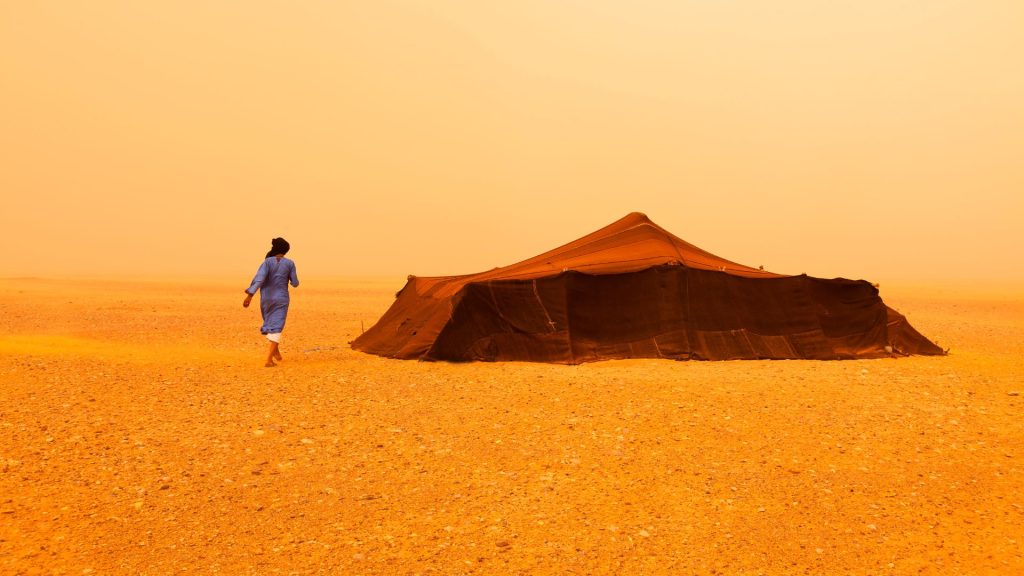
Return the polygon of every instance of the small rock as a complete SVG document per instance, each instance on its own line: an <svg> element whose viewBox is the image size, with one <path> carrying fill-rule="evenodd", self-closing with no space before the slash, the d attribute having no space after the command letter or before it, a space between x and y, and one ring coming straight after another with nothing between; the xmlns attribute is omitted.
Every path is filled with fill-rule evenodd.
<svg viewBox="0 0 1024 576"><path fill-rule="evenodd" d="M302 445L303 444L307 444L307 445L315 443L313 439L305 438L301 440Z"/></svg>
<svg viewBox="0 0 1024 576"><path fill-rule="evenodd" d="M503 540L495 543L496 546L500 548L504 548L509 546L511 544L507 541Z"/></svg>
<svg viewBox="0 0 1024 576"><path fill-rule="evenodd" d="M1021 392L1017 391L1010 391L1006 393L1010 396L1019 396Z"/></svg>

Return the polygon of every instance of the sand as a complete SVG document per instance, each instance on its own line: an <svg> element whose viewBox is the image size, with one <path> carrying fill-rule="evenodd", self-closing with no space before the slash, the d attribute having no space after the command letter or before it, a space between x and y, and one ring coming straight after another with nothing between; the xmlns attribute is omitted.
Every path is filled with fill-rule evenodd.
<svg viewBox="0 0 1024 576"><path fill-rule="evenodd" d="M0 279L0 574L1024 574L1024 290L1017 286L882 283L882 296L926 335L953 351L949 356L835 362L795 361L680 362L648 360L606 362L573 367L516 363L445 364L390 360L355 352L346 343L387 309L402 279L308 280L295 292L278 368L263 368L266 344L258 334L258 308L241 308L245 278L227 282Z"/></svg>

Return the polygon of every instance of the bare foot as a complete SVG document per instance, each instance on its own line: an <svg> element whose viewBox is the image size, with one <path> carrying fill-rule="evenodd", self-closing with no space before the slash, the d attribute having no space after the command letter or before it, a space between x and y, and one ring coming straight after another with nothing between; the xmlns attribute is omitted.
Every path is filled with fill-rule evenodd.
<svg viewBox="0 0 1024 576"><path fill-rule="evenodd" d="M276 360L281 361L283 358L279 351L275 351L273 356Z"/></svg>
<svg viewBox="0 0 1024 576"><path fill-rule="evenodd" d="M274 362L270 361L265 364L265 367L275 367L277 366Z"/></svg>

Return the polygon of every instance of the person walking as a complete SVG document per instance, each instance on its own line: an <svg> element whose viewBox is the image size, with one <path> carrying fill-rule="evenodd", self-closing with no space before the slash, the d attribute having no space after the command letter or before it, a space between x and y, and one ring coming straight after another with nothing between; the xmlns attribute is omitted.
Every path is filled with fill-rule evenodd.
<svg viewBox="0 0 1024 576"><path fill-rule="evenodd" d="M260 290L260 305L263 321L261 332L271 342L265 366L276 367L275 360L282 360L279 348L282 333L287 316L290 300L288 284L294 287L299 286L295 263L290 259L284 257L291 247L284 238L273 238L272 246L256 273L249 288L245 290L246 295L242 306L248 308L256 291Z"/></svg>

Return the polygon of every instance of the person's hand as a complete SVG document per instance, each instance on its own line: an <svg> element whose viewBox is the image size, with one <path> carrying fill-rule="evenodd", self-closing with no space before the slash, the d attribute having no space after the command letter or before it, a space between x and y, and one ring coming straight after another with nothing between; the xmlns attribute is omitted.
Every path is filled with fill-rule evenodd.
<svg viewBox="0 0 1024 576"><path fill-rule="evenodd" d="M247 295L243 302L242 306L248 308L250 304L252 299L253 295L247 293Z"/></svg>

